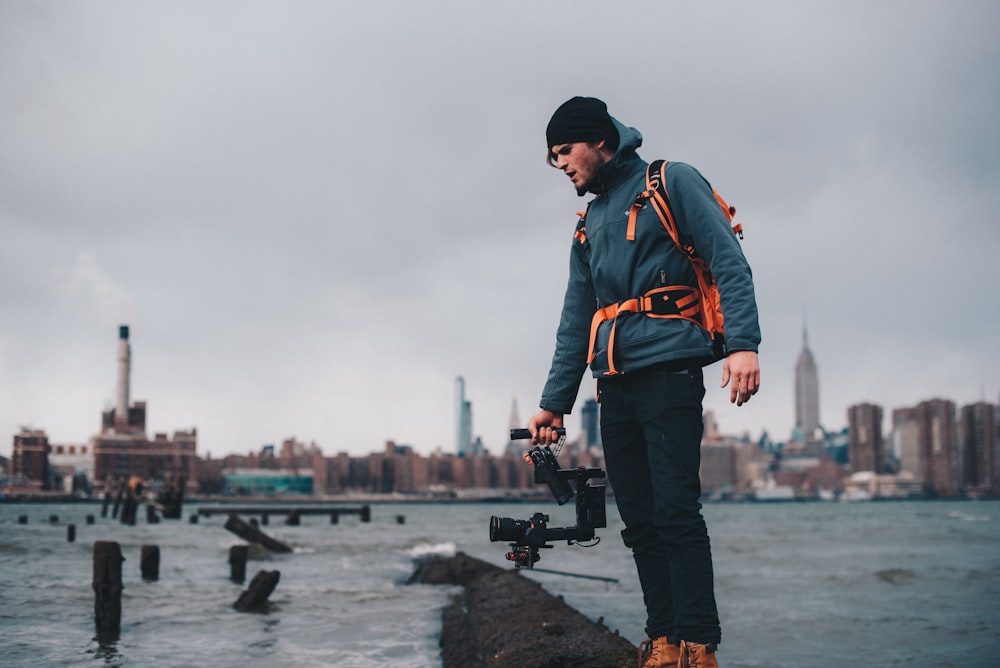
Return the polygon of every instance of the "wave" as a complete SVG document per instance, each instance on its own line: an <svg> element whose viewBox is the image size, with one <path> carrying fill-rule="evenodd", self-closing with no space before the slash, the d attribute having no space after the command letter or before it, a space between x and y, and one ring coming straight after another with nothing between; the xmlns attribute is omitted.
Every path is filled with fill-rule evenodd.
<svg viewBox="0 0 1000 668"><path fill-rule="evenodd" d="M434 556L450 557L455 555L457 551L457 546L453 541L433 544L418 544L405 552L412 558L419 559Z"/></svg>

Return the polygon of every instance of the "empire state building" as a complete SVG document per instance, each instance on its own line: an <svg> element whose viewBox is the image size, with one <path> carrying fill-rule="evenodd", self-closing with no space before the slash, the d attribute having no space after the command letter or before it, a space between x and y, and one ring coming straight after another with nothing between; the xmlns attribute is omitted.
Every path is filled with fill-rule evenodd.
<svg viewBox="0 0 1000 668"><path fill-rule="evenodd" d="M795 402L796 432L800 433L805 440L813 439L816 429L820 426L819 413L819 388L817 367L813 355L808 346L806 329L803 327L803 347L798 357L795 369Z"/></svg>

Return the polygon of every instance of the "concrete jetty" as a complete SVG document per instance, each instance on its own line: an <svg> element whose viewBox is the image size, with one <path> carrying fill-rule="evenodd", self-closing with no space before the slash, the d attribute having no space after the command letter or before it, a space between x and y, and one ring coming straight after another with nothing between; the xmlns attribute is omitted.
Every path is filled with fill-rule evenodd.
<svg viewBox="0 0 1000 668"><path fill-rule="evenodd" d="M638 649L628 641L598 622L593 621L543 589L541 585L512 569L503 569L460 552L452 557L434 557L418 562L409 583L461 585L464 589L444 611L441 641L443 668L620 668L635 666Z"/></svg>

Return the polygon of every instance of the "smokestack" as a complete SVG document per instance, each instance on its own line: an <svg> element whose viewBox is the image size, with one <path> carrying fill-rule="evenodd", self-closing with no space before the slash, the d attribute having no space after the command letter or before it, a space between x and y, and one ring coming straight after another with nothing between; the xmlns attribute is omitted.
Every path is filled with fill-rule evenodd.
<svg viewBox="0 0 1000 668"><path fill-rule="evenodd" d="M115 422L120 424L127 425L128 421L129 391L130 364L129 327L122 324L119 328L119 342L117 364L118 373L117 382L117 399L115 411Z"/></svg>

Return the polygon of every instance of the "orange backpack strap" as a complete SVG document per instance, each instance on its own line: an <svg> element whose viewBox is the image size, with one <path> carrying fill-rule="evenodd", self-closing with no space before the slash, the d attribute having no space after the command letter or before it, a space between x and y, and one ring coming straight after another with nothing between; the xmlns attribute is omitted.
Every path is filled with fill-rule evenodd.
<svg viewBox="0 0 1000 668"><path fill-rule="evenodd" d="M682 241L669 202L669 195L666 188L666 175L667 161L658 160L651 163L647 168L647 191L653 191L648 197L672 240L689 259L697 279L699 292L702 300L702 325L715 336L721 336L724 329L723 316L719 301L718 288L707 264L698 254L692 244ZM713 187L713 195L731 226L734 233L742 240L742 224L731 224L736 209L727 203Z"/></svg>
<svg viewBox="0 0 1000 668"><path fill-rule="evenodd" d="M586 238L585 224L586 216L589 210L590 202L588 202L586 209L576 212L579 218L574 236L574 239L581 244L585 244L587 239Z"/></svg>

